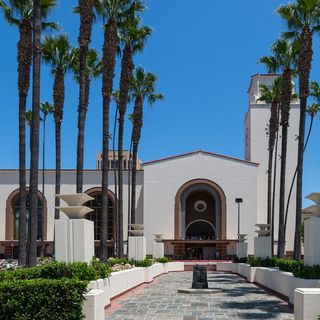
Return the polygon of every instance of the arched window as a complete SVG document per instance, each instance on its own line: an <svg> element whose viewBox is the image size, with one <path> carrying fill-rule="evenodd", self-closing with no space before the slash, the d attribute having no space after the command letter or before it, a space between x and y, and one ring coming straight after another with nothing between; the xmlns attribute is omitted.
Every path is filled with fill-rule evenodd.
<svg viewBox="0 0 320 320"><path fill-rule="evenodd" d="M6 219L6 240L19 240L19 228L20 208L20 204L19 189L11 193L7 200ZM46 200L39 191L38 194L38 205L37 210L38 218L37 235L37 239L46 239L46 227L47 213ZM28 226L30 211L30 199L29 190L27 190L26 199L26 211L27 233L28 231Z"/></svg>
<svg viewBox="0 0 320 320"><path fill-rule="evenodd" d="M102 195L101 190L97 190L92 192L91 193L89 189L86 193L95 199L87 202L85 205L90 208L94 210L86 215L86 219L90 220L94 222L94 236L95 240L100 240L101 218L101 201ZM115 240L115 218L114 205L114 201L109 194L107 223L108 229L107 236L107 240Z"/></svg>
<svg viewBox="0 0 320 320"><path fill-rule="evenodd" d="M19 227L20 207L20 199L18 196L13 206L14 210L14 240L18 240L19 238ZM37 239L39 239L43 237L43 233L42 210L42 200L39 196L38 199L38 204L37 211L38 219L37 234ZM27 229L27 233L28 233L30 209L30 197L29 193L27 193L26 200L26 211Z"/></svg>

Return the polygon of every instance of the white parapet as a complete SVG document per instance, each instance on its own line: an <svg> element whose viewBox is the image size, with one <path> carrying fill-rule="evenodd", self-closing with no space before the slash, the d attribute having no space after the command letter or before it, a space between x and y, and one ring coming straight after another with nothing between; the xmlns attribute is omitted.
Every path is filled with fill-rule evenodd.
<svg viewBox="0 0 320 320"><path fill-rule="evenodd" d="M152 255L153 253L153 258L160 258L164 257L164 243L160 242L154 242L153 244Z"/></svg>
<svg viewBox="0 0 320 320"><path fill-rule="evenodd" d="M254 240L254 256L257 257L264 259L268 257L270 258L272 257L271 242L271 237L267 237L262 236L258 237L255 237Z"/></svg>
<svg viewBox="0 0 320 320"><path fill-rule="evenodd" d="M129 259L140 260L144 260L146 257L146 237L142 236L129 236L128 239L128 255Z"/></svg>
<svg viewBox="0 0 320 320"><path fill-rule="evenodd" d="M85 300L83 306L83 313L85 317L86 320L103 320L105 319L104 308L104 292L101 290L92 289L94 290L89 291L85 296Z"/></svg>
<svg viewBox="0 0 320 320"><path fill-rule="evenodd" d="M310 288L297 288L294 292L294 320L316 320L320 314L320 289Z"/></svg>
<svg viewBox="0 0 320 320"><path fill-rule="evenodd" d="M72 262L77 261L90 262L94 255L94 226L93 222L85 219L66 219L64 220L60 219L55 221L55 257L56 261Z"/></svg>
<svg viewBox="0 0 320 320"><path fill-rule="evenodd" d="M247 258L248 256L248 243L237 243L236 246L236 256L241 259L242 258Z"/></svg>
<svg viewBox="0 0 320 320"><path fill-rule="evenodd" d="M311 217L305 221L304 226L304 261L305 265L313 266L314 265L320 265L320 245L319 247L320 239L320 217L316 216Z"/></svg>

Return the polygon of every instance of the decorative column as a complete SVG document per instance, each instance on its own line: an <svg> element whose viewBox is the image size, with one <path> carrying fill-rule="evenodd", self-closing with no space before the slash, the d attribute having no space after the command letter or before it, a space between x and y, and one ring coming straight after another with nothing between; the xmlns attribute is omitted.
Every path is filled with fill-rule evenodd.
<svg viewBox="0 0 320 320"><path fill-rule="evenodd" d="M55 260L58 261L68 262L83 261L89 263L94 256L94 222L83 218L88 213L93 211L92 209L82 205L86 202L94 199L88 195L83 193L78 194L73 194L57 195L55 196L65 201L68 206L64 207L55 208L66 214L67 219L59 219L55 220Z"/></svg>
<svg viewBox="0 0 320 320"><path fill-rule="evenodd" d="M316 265L320 265L320 244L319 246L320 240L320 193L312 193L306 197L316 203L307 209L312 213L311 217L305 220L304 225L304 264L311 266Z"/></svg>
<svg viewBox="0 0 320 320"><path fill-rule="evenodd" d="M153 258L160 258L164 257L164 243L162 242L163 240L163 234L154 234L155 238L154 237L155 242L153 242L153 248L152 246L153 252L152 250L153 256Z"/></svg>
<svg viewBox="0 0 320 320"><path fill-rule="evenodd" d="M140 260L144 260L146 257L146 239L144 236L143 224L132 224L130 225L131 229L129 230L128 245L128 257L129 259Z"/></svg>
<svg viewBox="0 0 320 320"><path fill-rule="evenodd" d="M264 259L267 258L272 258L271 242L270 231L269 229L270 225L268 224L256 224L254 225L260 229L255 231L258 235L258 236L254 238L254 256L260 258Z"/></svg>
<svg viewBox="0 0 320 320"><path fill-rule="evenodd" d="M241 259L242 258L247 258L248 256L248 243L245 243L247 234L239 234L238 237L238 241L239 241L236 245L236 254L237 258Z"/></svg>

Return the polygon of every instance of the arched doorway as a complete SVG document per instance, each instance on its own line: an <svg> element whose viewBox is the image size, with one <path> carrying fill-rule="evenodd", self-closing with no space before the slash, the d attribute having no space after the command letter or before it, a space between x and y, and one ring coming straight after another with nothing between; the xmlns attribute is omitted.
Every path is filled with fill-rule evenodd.
<svg viewBox="0 0 320 320"><path fill-rule="evenodd" d="M5 246L5 256L17 258L18 254L19 227L20 209L20 204L19 189L17 189L11 193L7 199L6 204L6 229L5 238L7 243ZM38 214L37 237L40 246L40 240L47 240L47 203L45 198L39 190L38 193L38 199L37 216ZM27 234L29 226L28 226L30 207L30 199L29 190L27 187L26 202L26 222ZM40 248L38 248L38 254L40 254Z"/></svg>
<svg viewBox="0 0 320 320"><path fill-rule="evenodd" d="M92 188L84 192L94 198L93 200L87 202L85 205L90 208L94 210L86 215L86 219L90 220L94 222L94 229L95 249L95 253L97 257L99 253L100 240L101 220L101 203L102 191L100 187L95 187L97 188ZM108 228L107 235L108 257L113 257L115 252L114 248L116 236L116 216L115 195L108 189L108 211L107 224Z"/></svg>
<svg viewBox="0 0 320 320"><path fill-rule="evenodd" d="M221 253L220 242L226 239L226 197L221 187L212 181L205 179L196 179L187 182L181 186L176 195L175 202L175 236L174 251L176 257L202 259L212 259L217 257Z"/></svg>

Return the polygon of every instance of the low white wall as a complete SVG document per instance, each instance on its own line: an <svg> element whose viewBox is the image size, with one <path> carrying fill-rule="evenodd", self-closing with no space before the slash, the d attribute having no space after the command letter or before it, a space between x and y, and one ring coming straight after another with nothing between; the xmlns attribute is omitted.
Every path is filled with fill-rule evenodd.
<svg viewBox="0 0 320 320"><path fill-rule="evenodd" d="M222 271L233 272L233 263L231 262L216 262L216 270L218 271Z"/></svg>
<svg viewBox="0 0 320 320"><path fill-rule="evenodd" d="M217 262L217 271L230 271L238 274L243 276L250 282L255 282L281 294L282 295L288 297L290 303L294 304L294 293L295 289L300 288L320 288L320 279L305 279L294 277L292 273L278 270L278 268L251 267L247 264L237 263L221 263Z"/></svg>
<svg viewBox="0 0 320 320"><path fill-rule="evenodd" d="M184 271L184 262L169 262L164 264L158 263L146 268L141 268L139 267L112 273L108 278L91 281L88 286L89 291L86 295L86 299L84 304L83 311L86 317L85 320L102 320L105 318L101 318L102 310L104 316L104 307L110 304L110 300L115 297L143 283L149 283L156 277L164 273L179 271Z"/></svg>
<svg viewBox="0 0 320 320"><path fill-rule="evenodd" d="M294 291L294 306L295 304L294 313L294 320L316 320L320 314L320 289L301 288Z"/></svg>

